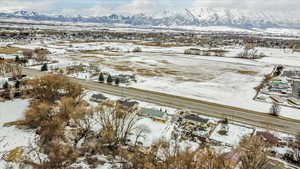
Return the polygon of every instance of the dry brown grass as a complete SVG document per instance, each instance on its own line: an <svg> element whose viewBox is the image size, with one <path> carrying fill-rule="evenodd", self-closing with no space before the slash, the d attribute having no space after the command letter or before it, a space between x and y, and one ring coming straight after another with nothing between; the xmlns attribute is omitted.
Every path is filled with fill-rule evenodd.
<svg viewBox="0 0 300 169"><path fill-rule="evenodd" d="M138 68L137 70L136 68L136 73L139 75L148 77L161 76L163 75L157 72L155 72L151 70L142 68Z"/></svg>
<svg viewBox="0 0 300 169"><path fill-rule="evenodd" d="M80 53L85 54L100 54L100 51L98 50L81 50Z"/></svg>
<svg viewBox="0 0 300 169"><path fill-rule="evenodd" d="M16 52L25 50L27 50L23 48L11 47L2 47L4 48L0 48L0 54L15 54Z"/></svg>
<svg viewBox="0 0 300 169"><path fill-rule="evenodd" d="M124 65L114 65L113 68L119 71L129 71L134 72L134 68Z"/></svg>
<svg viewBox="0 0 300 169"><path fill-rule="evenodd" d="M132 41L128 40L73 40L68 42L71 44L86 43L94 43L101 42L116 43L132 43Z"/></svg>
<svg viewBox="0 0 300 169"><path fill-rule="evenodd" d="M139 61L135 62L141 64L146 64L146 62Z"/></svg>
<svg viewBox="0 0 300 169"><path fill-rule="evenodd" d="M90 56L81 56L81 58L96 58L98 57L94 56L88 55Z"/></svg>
<svg viewBox="0 0 300 169"><path fill-rule="evenodd" d="M253 76L258 74L258 72L249 70L245 70L230 68L226 68L224 69L223 70L223 71L228 72L233 72L245 75L249 75Z"/></svg>
<svg viewBox="0 0 300 169"><path fill-rule="evenodd" d="M165 64L170 64L170 62L166 60L161 60L158 62Z"/></svg>
<svg viewBox="0 0 300 169"><path fill-rule="evenodd" d="M238 72L239 74L248 75L254 75L258 74L258 72L252 71L243 70L239 70Z"/></svg>
<svg viewBox="0 0 300 169"><path fill-rule="evenodd" d="M122 56L122 54L121 53L113 52L99 52L99 54L106 56Z"/></svg>
<svg viewBox="0 0 300 169"><path fill-rule="evenodd" d="M106 56L122 56L122 55L121 53L113 52L106 52L102 50L81 50L80 53L85 54L101 55Z"/></svg>
<svg viewBox="0 0 300 169"><path fill-rule="evenodd" d="M69 41L70 44L83 43L93 43L98 42L100 41L92 40L73 40Z"/></svg>
<svg viewBox="0 0 300 169"><path fill-rule="evenodd" d="M153 71L157 72L158 74L173 75L178 75L179 72L175 70L172 70L168 68L158 68Z"/></svg>
<svg viewBox="0 0 300 169"><path fill-rule="evenodd" d="M182 47L189 46L193 46L193 44L164 44L157 42L136 42L133 44L144 46L148 46L163 47Z"/></svg>

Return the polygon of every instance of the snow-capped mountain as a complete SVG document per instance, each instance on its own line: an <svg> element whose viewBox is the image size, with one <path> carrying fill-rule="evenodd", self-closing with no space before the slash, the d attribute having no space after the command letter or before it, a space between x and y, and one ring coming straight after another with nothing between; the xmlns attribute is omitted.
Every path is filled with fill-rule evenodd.
<svg viewBox="0 0 300 169"><path fill-rule="evenodd" d="M88 22L95 23L118 24L126 24L134 26L204 26L227 26L245 28L300 28L300 18L296 17L294 13L268 13L255 11L245 10L232 9L212 8L197 8L193 9L186 9L186 11L176 13L172 12L164 11L160 14L150 15L143 14L139 14L128 16L114 14L107 16L92 17L53 15L49 15L41 14L36 12L28 11L19 11L12 13L0 13L0 18L18 18L39 21L47 21L70 22Z"/></svg>

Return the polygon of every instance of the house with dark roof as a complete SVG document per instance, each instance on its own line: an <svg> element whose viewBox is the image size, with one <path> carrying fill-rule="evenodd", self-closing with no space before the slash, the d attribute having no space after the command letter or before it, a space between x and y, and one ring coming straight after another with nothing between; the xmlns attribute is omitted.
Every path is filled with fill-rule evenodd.
<svg viewBox="0 0 300 169"><path fill-rule="evenodd" d="M137 109L139 104L137 101L131 101L128 99L124 99L126 100L119 100L118 99L117 104L121 105L126 108L129 109Z"/></svg>
<svg viewBox="0 0 300 169"><path fill-rule="evenodd" d="M209 119L202 118L194 114L188 114L184 116L183 119L188 122L193 124L196 125L204 127L207 127L209 120Z"/></svg>
<svg viewBox="0 0 300 169"><path fill-rule="evenodd" d="M92 94L90 101L97 102L97 103L101 103L107 100L108 98L102 94L94 94L93 96Z"/></svg>
<svg viewBox="0 0 300 169"><path fill-rule="evenodd" d="M112 78L115 82L116 79L119 79L120 83L125 83L123 84L128 83L131 81L135 81L136 79L135 80L135 75L128 75L124 74L120 74L116 76L112 76Z"/></svg>

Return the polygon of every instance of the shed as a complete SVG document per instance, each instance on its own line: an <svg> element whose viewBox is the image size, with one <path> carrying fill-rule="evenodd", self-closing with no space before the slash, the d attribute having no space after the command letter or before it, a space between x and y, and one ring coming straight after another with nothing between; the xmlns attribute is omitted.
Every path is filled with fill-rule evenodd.
<svg viewBox="0 0 300 169"><path fill-rule="evenodd" d="M167 121L167 113L161 111L156 109L146 108L141 108L140 112L141 114L151 118L156 121L160 122L164 122L163 123Z"/></svg>
<svg viewBox="0 0 300 169"><path fill-rule="evenodd" d="M192 123L196 123L195 124L203 126L203 125L207 125L207 124L209 120L204 118L202 118L194 114L187 114L189 115L185 115L184 118L186 120Z"/></svg>
<svg viewBox="0 0 300 169"><path fill-rule="evenodd" d="M140 104L136 101L131 101L128 99L124 100L118 100L117 103L125 107L126 108L135 108Z"/></svg>
<svg viewBox="0 0 300 169"><path fill-rule="evenodd" d="M90 100L96 102L101 103L108 99L107 97L102 94L96 94L92 95Z"/></svg>

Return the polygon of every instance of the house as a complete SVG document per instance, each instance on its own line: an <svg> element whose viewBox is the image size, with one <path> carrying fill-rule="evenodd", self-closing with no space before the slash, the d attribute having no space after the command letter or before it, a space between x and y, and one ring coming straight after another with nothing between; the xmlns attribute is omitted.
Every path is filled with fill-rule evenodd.
<svg viewBox="0 0 300 169"><path fill-rule="evenodd" d="M184 54L195 55L201 55L202 54L202 50L195 48L189 48L191 49L186 49L184 52Z"/></svg>
<svg viewBox="0 0 300 169"><path fill-rule="evenodd" d="M300 80L295 80L293 81L292 90L292 96L295 98L300 100Z"/></svg>
<svg viewBox="0 0 300 169"><path fill-rule="evenodd" d="M210 130L208 128L200 127L196 127L196 129L195 127L193 132L192 130L192 135L197 137L203 140L204 140L209 137Z"/></svg>
<svg viewBox="0 0 300 169"><path fill-rule="evenodd" d="M270 91L275 91L279 92L288 90L289 88L289 84L287 82L281 81L273 81L270 86Z"/></svg>
<svg viewBox="0 0 300 169"><path fill-rule="evenodd" d="M155 121L165 123L167 120L167 113L159 110L147 108L141 108L140 112L142 116L143 115L153 119Z"/></svg>
<svg viewBox="0 0 300 169"><path fill-rule="evenodd" d="M108 98L102 94L96 94L92 95L90 100L94 102L101 103L107 100Z"/></svg>
<svg viewBox="0 0 300 169"><path fill-rule="evenodd" d="M183 117L185 121L186 121L195 125L197 125L203 127L207 127L208 123L209 120L207 119L202 118L194 114L190 114L186 115Z"/></svg>
<svg viewBox="0 0 300 169"><path fill-rule="evenodd" d="M119 100L118 99L117 104L121 105L125 108L130 109L137 109L139 104L139 103L135 101L131 101L128 99L124 99L126 100Z"/></svg>

